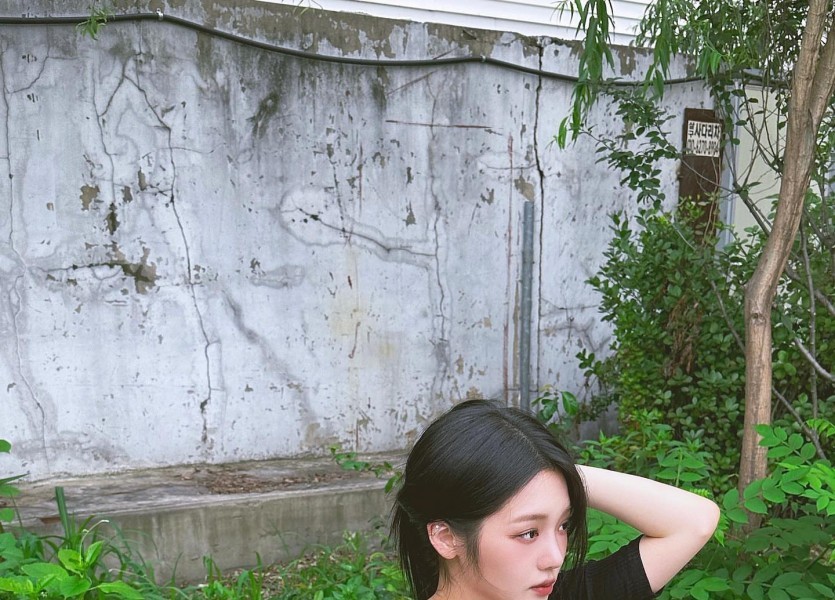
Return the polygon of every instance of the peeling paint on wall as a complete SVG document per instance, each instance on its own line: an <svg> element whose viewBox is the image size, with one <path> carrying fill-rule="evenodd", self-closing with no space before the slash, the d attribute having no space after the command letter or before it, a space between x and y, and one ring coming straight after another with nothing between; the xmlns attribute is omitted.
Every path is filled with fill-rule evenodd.
<svg viewBox="0 0 835 600"><path fill-rule="evenodd" d="M136 293L145 294L156 285L157 275L156 264L147 262L151 251L147 248L142 247L142 257L138 263L129 262L122 251L114 243L112 247L114 259L111 265L120 268L125 276L133 279Z"/></svg>
<svg viewBox="0 0 835 600"><path fill-rule="evenodd" d="M80 199L82 204L82 210L89 210L92 203L98 200L100 190L98 186L83 185L81 189Z"/></svg>

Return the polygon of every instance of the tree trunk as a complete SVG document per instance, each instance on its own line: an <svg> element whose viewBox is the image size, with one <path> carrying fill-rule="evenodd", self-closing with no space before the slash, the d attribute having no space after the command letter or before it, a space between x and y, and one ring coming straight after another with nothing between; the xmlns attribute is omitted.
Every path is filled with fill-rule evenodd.
<svg viewBox="0 0 835 600"><path fill-rule="evenodd" d="M777 285L787 263L798 229L814 163L816 138L824 112L829 104L835 87L835 25L829 30L825 45L821 48L827 5L826 0L812 0L810 5L800 51L794 72L791 97L788 106L788 120L781 185L773 227L753 275L746 288L745 299L746 346L746 389L744 427L739 476L740 495L751 482L767 476L766 450L759 446L760 437L754 426L771 423L772 358L771 311ZM757 527L760 521L757 516L749 512L749 529Z"/></svg>

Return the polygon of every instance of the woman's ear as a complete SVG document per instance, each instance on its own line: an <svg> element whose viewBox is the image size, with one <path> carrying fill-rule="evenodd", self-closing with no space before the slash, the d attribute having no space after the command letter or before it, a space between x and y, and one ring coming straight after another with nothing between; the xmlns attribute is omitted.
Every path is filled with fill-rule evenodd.
<svg viewBox="0 0 835 600"><path fill-rule="evenodd" d="M435 521L427 524L427 531L430 542L441 557L445 559L450 560L458 556L462 547L457 537L446 522L442 521Z"/></svg>

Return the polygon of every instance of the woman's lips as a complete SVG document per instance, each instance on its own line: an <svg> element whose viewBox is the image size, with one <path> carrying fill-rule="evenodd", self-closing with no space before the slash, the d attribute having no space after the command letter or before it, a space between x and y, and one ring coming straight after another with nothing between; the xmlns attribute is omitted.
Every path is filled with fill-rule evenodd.
<svg viewBox="0 0 835 600"><path fill-rule="evenodd" d="M532 590L537 594L543 596L548 596L552 591L556 580L548 580L532 587Z"/></svg>

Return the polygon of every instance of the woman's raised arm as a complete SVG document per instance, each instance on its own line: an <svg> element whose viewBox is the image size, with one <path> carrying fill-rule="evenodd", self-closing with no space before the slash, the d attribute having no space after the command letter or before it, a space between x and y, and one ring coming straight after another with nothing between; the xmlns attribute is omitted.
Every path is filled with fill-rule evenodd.
<svg viewBox="0 0 835 600"><path fill-rule="evenodd" d="M717 525L720 513L717 505L708 499L672 486L640 477L593 467L577 465L586 484L589 506L612 515L637 529L644 534L640 544L640 553L646 574L653 592L657 592L680 571L711 537Z"/></svg>

